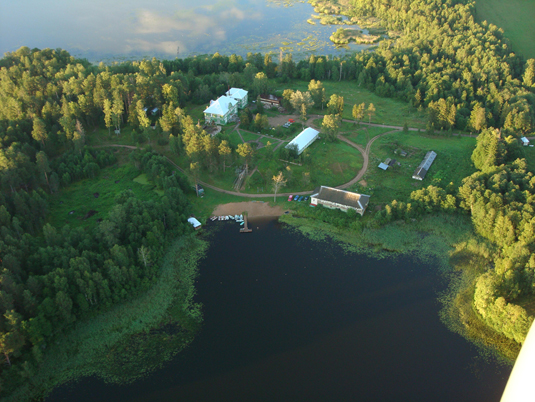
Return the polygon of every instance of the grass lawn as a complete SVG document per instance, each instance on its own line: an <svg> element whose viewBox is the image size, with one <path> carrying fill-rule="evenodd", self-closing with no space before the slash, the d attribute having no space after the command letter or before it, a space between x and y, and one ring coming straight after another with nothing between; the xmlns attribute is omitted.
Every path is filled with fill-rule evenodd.
<svg viewBox="0 0 535 402"><path fill-rule="evenodd" d="M232 131L232 132L228 134L230 139L230 143L235 147L236 147L243 142L240 137L240 136L237 131Z"/></svg>
<svg viewBox="0 0 535 402"><path fill-rule="evenodd" d="M245 142L258 140L259 136L258 135L248 131L242 130L240 128L240 132L242 137Z"/></svg>
<svg viewBox="0 0 535 402"><path fill-rule="evenodd" d="M529 171L534 172L535 174L535 147L531 147L527 146L526 147L522 146L520 148L521 154L526 160L528 167Z"/></svg>
<svg viewBox="0 0 535 402"><path fill-rule="evenodd" d="M310 163L301 166L285 163L275 158L270 161L264 159L258 160L258 169L259 177L256 178L256 182L252 179L251 188L255 192L258 185L260 184L259 179L263 179L264 190L271 187L270 178L281 170L288 180L288 184L279 192L292 192L311 191L318 185L334 186L342 184L352 179L362 167L363 160L359 151L340 141L333 143L325 142L318 140L306 150L310 155ZM305 173L309 173L312 181L306 185L303 181L303 177ZM263 149L258 152L262 154Z"/></svg>
<svg viewBox="0 0 535 402"><path fill-rule="evenodd" d="M386 203L396 199L402 201L407 200L412 191L434 184L446 187L450 182L455 187L459 186L462 179L475 171L470 158L472 152L475 145L475 138L465 137L432 137L415 134L404 134L400 131L380 138L374 142L371 150L368 171L364 177L367 186L357 186L353 189L373 196L373 203ZM425 179L421 181L412 179L412 174L429 149L435 151L437 156ZM390 167L386 172L378 168L379 163L387 158L397 159L402 165ZM401 148L410 154L406 158L393 152Z"/></svg>
<svg viewBox="0 0 535 402"><path fill-rule="evenodd" d="M204 110L209 106L209 102L206 104L198 105L192 104L188 104L184 109L186 114L191 116L192 119L195 124L198 119L200 119L202 123L203 121L204 123Z"/></svg>
<svg viewBox="0 0 535 402"><path fill-rule="evenodd" d="M349 139L353 142L360 145L365 148L370 139L376 136L392 130L391 128L375 127L357 126L357 130L346 132L341 135Z"/></svg>
<svg viewBox="0 0 535 402"><path fill-rule="evenodd" d="M73 184L57 193L50 196L50 210L47 218L48 222L58 227L68 223L72 227L82 226L91 227L97 225L97 219L105 219L108 212L115 204L115 198L121 191L132 190L139 199L146 200L160 196L152 190L156 187L139 175L140 171L128 164L121 166L114 165L101 170L100 175L93 179L84 179ZM98 211L92 216L84 219L89 210ZM98 199L94 196L98 192ZM74 211L73 215L68 213Z"/></svg>
<svg viewBox="0 0 535 402"><path fill-rule="evenodd" d="M506 1L500 0L476 0L476 17L478 22L487 21L504 29L505 36L511 41L513 50L522 54L527 58L535 58L535 42L533 39L533 21L535 21L535 6L532 0L510 0Z"/></svg>
<svg viewBox="0 0 535 402"><path fill-rule="evenodd" d="M388 98L382 98L367 90L357 85L356 81L346 81L340 82L322 81L326 90L328 99L333 94L337 94L344 97L344 105L343 118L348 119L353 119L352 114L352 108L354 104L366 103L366 108L369 103L373 103L376 109L376 113L371 120L374 123L382 123L392 125L402 126L406 122L411 127L420 128L424 129L427 122L427 115L424 111L419 112L408 104L399 100ZM309 83L304 81L293 81L293 82L282 84L277 84L276 89L280 91L287 89L291 89L303 91L307 91ZM307 113L310 114L325 114L327 109L315 108ZM365 116L363 121L368 122L368 116Z"/></svg>
<svg viewBox="0 0 535 402"><path fill-rule="evenodd" d="M275 139L266 137L262 137L258 139L260 140L259 141L265 145L269 142L273 145L271 146L274 147L280 142Z"/></svg>

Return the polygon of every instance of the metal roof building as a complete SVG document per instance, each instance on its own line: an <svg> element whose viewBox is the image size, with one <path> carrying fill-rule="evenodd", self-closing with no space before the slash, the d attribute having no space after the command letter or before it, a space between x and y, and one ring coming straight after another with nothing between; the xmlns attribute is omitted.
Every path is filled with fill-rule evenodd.
<svg viewBox="0 0 535 402"><path fill-rule="evenodd" d="M215 101L211 101L210 106L204 110L205 115L207 113L219 115L224 115L228 113L237 102L235 99L225 96L221 96Z"/></svg>
<svg viewBox="0 0 535 402"><path fill-rule="evenodd" d="M315 206L319 204L332 209L339 209L345 212L349 209L353 209L359 214L363 215L369 203L370 196L351 192L331 187L321 186L319 192L311 196L311 205Z"/></svg>
<svg viewBox="0 0 535 402"><path fill-rule="evenodd" d="M412 177L414 179L418 180L422 180L424 179L426 174L437 155L434 151L429 151L426 155L423 160L420 164L416 169Z"/></svg>
<svg viewBox="0 0 535 402"><path fill-rule="evenodd" d="M297 144L297 151L299 155L318 138L320 132L309 127L304 130L291 141L286 147L287 148Z"/></svg>

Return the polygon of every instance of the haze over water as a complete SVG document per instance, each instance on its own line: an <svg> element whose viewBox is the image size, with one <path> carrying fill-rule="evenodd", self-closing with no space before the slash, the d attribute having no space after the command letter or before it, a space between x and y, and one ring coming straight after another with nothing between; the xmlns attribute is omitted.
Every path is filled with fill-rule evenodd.
<svg viewBox="0 0 535 402"><path fill-rule="evenodd" d="M151 58L168 58L183 57L193 54L219 53L224 54L234 53L244 55L248 52L274 52L278 54L280 48L293 52L295 57L301 57L311 53L331 54L342 53L346 50L336 50L328 38L337 28L332 26L312 25L305 22L313 12L312 5L291 0L284 1L252 0L172 0L163 0L156 3L138 0L125 1L95 0L21 0L0 2L0 54L26 46L33 48L63 48L78 57L85 57L91 61ZM352 45L350 49L357 50L367 46Z"/></svg>

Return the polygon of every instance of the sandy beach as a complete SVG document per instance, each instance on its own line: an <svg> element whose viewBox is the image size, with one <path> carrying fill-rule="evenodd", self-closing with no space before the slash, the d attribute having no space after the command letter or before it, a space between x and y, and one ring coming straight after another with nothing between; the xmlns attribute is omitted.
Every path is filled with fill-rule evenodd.
<svg viewBox="0 0 535 402"><path fill-rule="evenodd" d="M251 201L247 202L231 203L218 205L212 213L212 215L220 216L221 215L231 215L242 214L243 212L247 212L249 217L259 217L280 216L286 211L280 206L271 207L267 202L260 202Z"/></svg>

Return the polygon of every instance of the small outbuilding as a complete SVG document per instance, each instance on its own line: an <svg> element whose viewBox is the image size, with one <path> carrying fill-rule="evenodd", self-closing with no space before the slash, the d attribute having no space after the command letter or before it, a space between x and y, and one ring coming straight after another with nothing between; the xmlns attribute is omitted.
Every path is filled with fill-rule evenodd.
<svg viewBox="0 0 535 402"><path fill-rule="evenodd" d="M370 197L369 195L365 195L325 186L321 186L318 192L311 196L311 205L313 206L322 205L331 209L339 209L346 212L350 209L354 210L359 214L363 215L368 205Z"/></svg>
<svg viewBox="0 0 535 402"><path fill-rule="evenodd" d="M280 98L270 94L260 94L260 101L264 104L268 106L280 106L281 102Z"/></svg>
<svg viewBox="0 0 535 402"><path fill-rule="evenodd" d="M424 179L427 172L435 159L437 155L434 151L429 151L426 155L423 160L420 164L416 169L412 177L414 179L418 180L422 180Z"/></svg>
<svg viewBox="0 0 535 402"><path fill-rule="evenodd" d="M199 230L201 227L202 226L200 222L194 217L190 217L189 219L188 217L188 222L192 225L195 230Z"/></svg>
<svg viewBox="0 0 535 402"><path fill-rule="evenodd" d="M319 137L319 131L308 127L293 139L290 143L286 145L286 149L295 145L297 146L297 150L298 156Z"/></svg>
<svg viewBox="0 0 535 402"><path fill-rule="evenodd" d="M522 143L523 146L528 146L530 142L528 138L527 140L527 137L521 137L520 139Z"/></svg>

